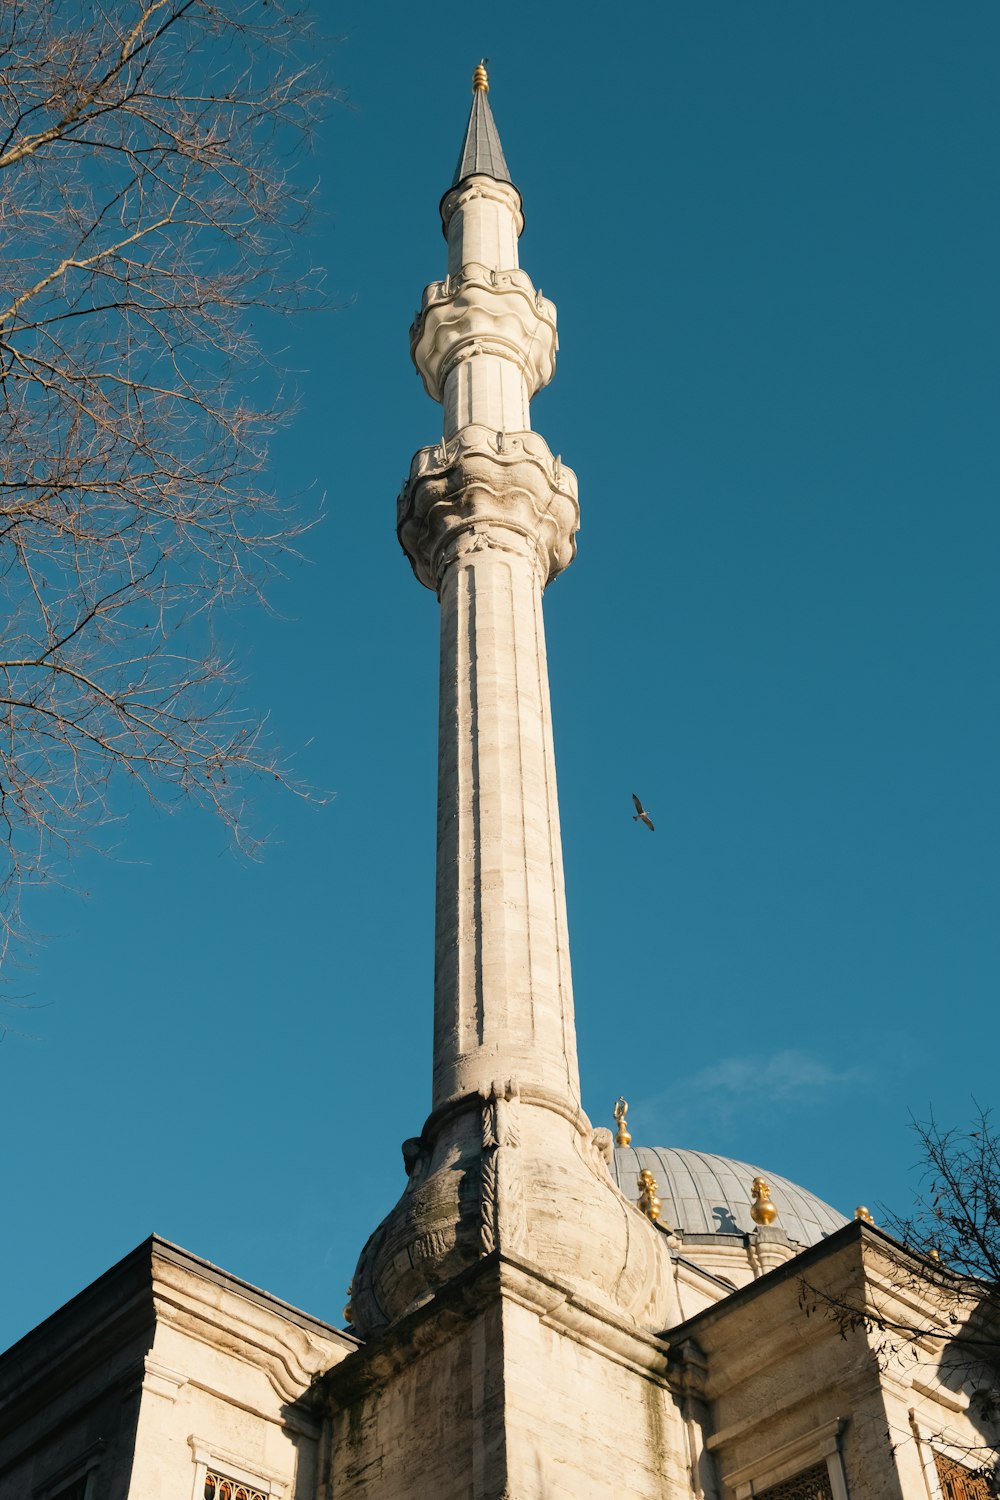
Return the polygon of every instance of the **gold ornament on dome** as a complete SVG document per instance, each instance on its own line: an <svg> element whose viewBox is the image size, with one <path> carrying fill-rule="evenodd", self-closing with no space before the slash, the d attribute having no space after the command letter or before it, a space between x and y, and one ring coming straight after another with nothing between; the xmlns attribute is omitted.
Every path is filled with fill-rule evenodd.
<svg viewBox="0 0 1000 1500"><path fill-rule="evenodd" d="M620 1095L613 1108L613 1116L618 1128L615 1137L615 1144L620 1147L626 1147L630 1144L632 1137L628 1130L626 1118L628 1109L628 1101Z"/></svg>
<svg viewBox="0 0 1000 1500"><path fill-rule="evenodd" d="M485 92L489 92L489 83L487 71L485 66L487 59L483 58L474 70L472 78L472 84L473 92L481 91Z"/></svg>
<svg viewBox="0 0 1000 1500"><path fill-rule="evenodd" d="M661 1201L657 1193L657 1184L653 1173L648 1169L643 1169L639 1175L638 1181L641 1191L638 1206L642 1212L654 1222L658 1221L661 1211Z"/></svg>
<svg viewBox="0 0 1000 1500"><path fill-rule="evenodd" d="M761 1177L756 1177L752 1184L753 1197L750 1209L751 1218L759 1226L769 1226L773 1224L777 1216L778 1209L770 1197L770 1187L766 1180Z"/></svg>
<svg viewBox="0 0 1000 1500"><path fill-rule="evenodd" d="M860 1220L872 1224L874 1223L873 1216L865 1205L857 1205L854 1216L856 1220Z"/></svg>

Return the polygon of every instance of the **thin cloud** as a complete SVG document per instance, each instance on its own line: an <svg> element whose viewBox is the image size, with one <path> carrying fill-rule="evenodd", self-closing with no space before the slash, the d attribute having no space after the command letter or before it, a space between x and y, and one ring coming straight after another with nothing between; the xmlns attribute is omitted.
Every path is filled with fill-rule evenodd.
<svg viewBox="0 0 1000 1500"><path fill-rule="evenodd" d="M788 1109L816 1102L818 1095L854 1088L867 1081L864 1069L856 1067L837 1069L822 1058L791 1049L771 1054L757 1054L720 1059L670 1089L637 1103L633 1114L641 1114L651 1123L656 1118L671 1122L671 1139L706 1118L721 1123L759 1108L782 1106Z"/></svg>

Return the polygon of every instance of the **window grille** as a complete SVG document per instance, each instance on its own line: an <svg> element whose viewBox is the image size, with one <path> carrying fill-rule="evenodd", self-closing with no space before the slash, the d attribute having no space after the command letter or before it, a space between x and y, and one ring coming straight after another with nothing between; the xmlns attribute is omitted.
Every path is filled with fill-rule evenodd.
<svg viewBox="0 0 1000 1500"><path fill-rule="evenodd" d="M760 1493L759 1500L834 1500L834 1494L829 1476L828 1466L825 1460L808 1470L790 1479L775 1485Z"/></svg>
<svg viewBox="0 0 1000 1500"><path fill-rule="evenodd" d="M204 1491L204 1500L267 1500L267 1496L258 1489L228 1478L211 1470L206 1473Z"/></svg>
<svg viewBox="0 0 1000 1500"><path fill-rule="evenodd" d="M934 1455L937 1474L944 1500L990 1500L991 1492L986 1479L974 1471L936 1451Z"/></svg>

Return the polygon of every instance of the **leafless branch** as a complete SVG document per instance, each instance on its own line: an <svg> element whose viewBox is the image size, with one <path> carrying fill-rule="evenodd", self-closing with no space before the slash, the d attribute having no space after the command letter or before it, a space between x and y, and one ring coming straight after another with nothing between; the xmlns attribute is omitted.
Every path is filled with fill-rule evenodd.
<svg viewBox="0 0 1000 1500"><path fill-rule="evenodd" d="M988 1110L979 1109L972 1129L941 1129L933 1118L910 1122L920 1144L921 1189L912 1214L903 1216L883 1211L883 1224L900 1244L885 1256L891 1271L841 1297L804 1278L799 1283L799 1305L807 1317L817 1313L832 1320L844 1339L862 1329L881 1365L903 1359L925 1362L935 1377L969 1393L970 1415L984 1436L962 1454L988 1493L1000 1496L1000 1456L994 1438L1000 1424L1000 1144Z"/></svg>
<svg viewBox="0 0 1000 1500"><path fill-rule="evenodd" d="M310 206L299 162L324 98L306 49L308 21L281 0L112 0L86 7L67 0L16 0L0 14L0 589L5 629L0 664L0 942L17 933L19 892L47 872L108 815L111 789L124 776L165 804L187 795L215 810L239 838L246 778L285 775L261 723L239 706L235 660L215 645L218 609L240 598L260 599L267 580L303 528L269 492L264 477L268 439L284 416L281 390L248 326L248 308L288 310L318 300L314 277L299 267L295 235Z"/></svg>

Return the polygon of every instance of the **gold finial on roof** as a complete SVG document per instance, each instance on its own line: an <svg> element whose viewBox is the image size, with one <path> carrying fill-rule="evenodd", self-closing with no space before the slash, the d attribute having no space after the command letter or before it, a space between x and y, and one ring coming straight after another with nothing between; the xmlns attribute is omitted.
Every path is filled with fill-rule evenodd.
<svg viewBox="0 0 1000 1500"><path fill-rule="evenodd" d="M620 1095L613 1108L613 1116L618 1128L615 1137L615 1144L620 1147L627 1147L630 1143L632 1138L627 1126L626 1116L628 1109L628 1101Z"/></svg>
<svg viewBox="0 0 1000 1500"><path fill-rule="evenodd" d="M854 1216L856 1220L861 1220L868 1223L874 1223L873 1216L865 1205L857 1205Z"/></svg>
<svg viewBox="0 0 1000 1500"><path fill-rule="evenodd" d="M761 1177L756 1177L752 1184L753 1199L750 1210L751 1217L756 1224L762 1226L770 1226L777 1217L777 1207L771 1199L769 1184Z"/></svg>
<svg viewBox="0 0 1000 1500"><path fill-rule="evenodd" d="M480 91L489 92L489 83L486 65L488 59L483 58L474 70L472 77L472 85L473 93Z"/></svg>
<svg viewBox="0 0 1000 1500"><path fill-rule="evenodd" d="M643 1169L639 1175L638 1181L641 1191L637 1207L654 1222L659 1219L661 1208L661 1201L657 1194L657 1184L653 1173L648 1169Z"/></svg>
<svg viewBox="0 0 1000 1500"><path fill-rule="evenodd" d="M934 1261L940 1261L940 1251L935 1245L927 1251L928 1258Z"/></svg>

